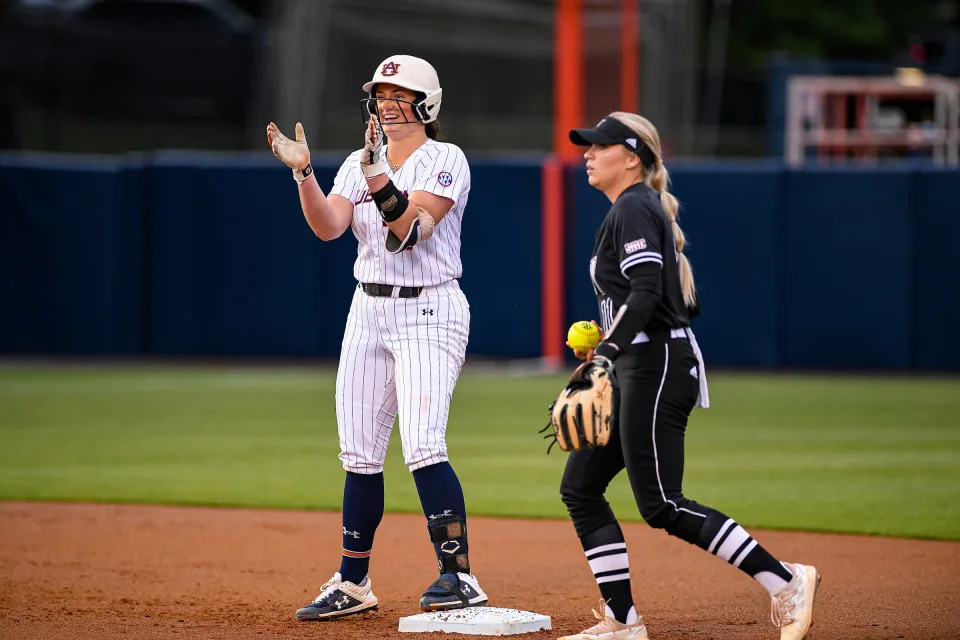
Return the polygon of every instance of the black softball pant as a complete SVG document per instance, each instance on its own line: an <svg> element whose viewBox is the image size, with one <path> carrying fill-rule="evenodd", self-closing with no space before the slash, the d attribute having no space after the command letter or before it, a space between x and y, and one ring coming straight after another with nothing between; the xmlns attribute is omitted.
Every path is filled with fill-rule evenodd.
<svg viewBox="0 0 960 640"><path fill-rule="evenodd" d="M561 495L580 537L615 521L615 517L604 494L612 479L625 467L641 515L651 527L664 529L672 535L701 546L700 535L708 519L714 524L721 514L684 497L682 490L684 463L684 437L688 418L697 401L700 380L696 376L698 362L690 342L684 338L669 338L668 334L645 343L633 345L616 361L615 371L619 392L618 421L606 447L570 452L561 483Z"/></svg>

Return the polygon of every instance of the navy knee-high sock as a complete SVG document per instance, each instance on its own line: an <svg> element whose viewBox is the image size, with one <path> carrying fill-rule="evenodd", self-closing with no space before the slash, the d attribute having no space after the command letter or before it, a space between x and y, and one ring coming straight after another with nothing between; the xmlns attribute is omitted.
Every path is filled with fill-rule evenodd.
<svg viewBox="0 0 960 640"><path fill-rule="evenodd" d="M344 487L342 516L343 532L343 552L340 571L343 580L359 584L367 577L375 532L381 521L384 511L384 486L383 473L371 474L362 474L347 472Z"/></svg>
<svg viewBox="0 0 960 640"><path fill-rule="evenodd" d="M457 476L449 462L443 462L416 470L413 474L424 514L427 518L428 525L433 521L445 516L460 515L466 522L466 508L461 485ZM466 554L468 550L467 536L465 535L450 541L433 543L438 559L449 554Z"/></svg>

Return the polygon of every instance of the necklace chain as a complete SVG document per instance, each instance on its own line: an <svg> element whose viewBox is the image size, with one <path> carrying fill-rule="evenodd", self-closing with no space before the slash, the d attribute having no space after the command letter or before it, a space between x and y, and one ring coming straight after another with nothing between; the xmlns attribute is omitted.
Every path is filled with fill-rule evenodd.
<svg viewBox="0 0 960 640"><path fill-rule="evenodd" d="M389 154L385 153L385 155L388 164L393 172L396 172L402 167L406 160L403 161L395 165L390 161ZM422 146L427 140L425 139L414 151L414 152Z"/></svg>

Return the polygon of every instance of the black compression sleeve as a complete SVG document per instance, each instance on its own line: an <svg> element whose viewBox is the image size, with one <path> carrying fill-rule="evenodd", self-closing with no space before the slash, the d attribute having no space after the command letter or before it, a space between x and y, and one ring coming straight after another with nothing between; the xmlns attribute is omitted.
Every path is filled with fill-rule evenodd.
<svg viewBox="0 0 960 640"><path fill-rule="evenodd" d="M646 327L661 298L659 288L660 266L655 263L644 263L629 269L631 289L625 302L616 315L609 334L605 338L604 343L610 343L616 347L618 352L614 356L619 355L631 344L636 335ZM612 350L602 349L602 342L596 352L611 358Z"/></svg>

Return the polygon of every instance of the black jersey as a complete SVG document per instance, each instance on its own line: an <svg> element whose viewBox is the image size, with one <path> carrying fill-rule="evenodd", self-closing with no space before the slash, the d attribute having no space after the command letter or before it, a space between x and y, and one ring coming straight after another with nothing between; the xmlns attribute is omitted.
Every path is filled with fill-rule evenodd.
<svg viewBox="0 0 960 640"><path fill-rule="evenodd" d="M645 269L659 268L660 276L654 280L654 292L661 297L647 323L641 330L650 331L688 327L690 318L683 299L677 256L671 224L660 203L659 194L643 182L628 187L615 201L597 233L594 251L590 263L590 274L598 300L601 326L608 335L614 318L630 293L630 282L627 276L631 269L642 265Z"/></svg>

